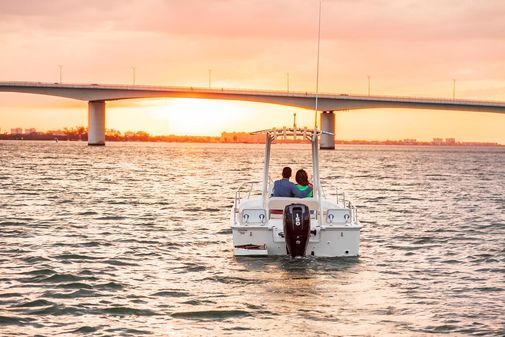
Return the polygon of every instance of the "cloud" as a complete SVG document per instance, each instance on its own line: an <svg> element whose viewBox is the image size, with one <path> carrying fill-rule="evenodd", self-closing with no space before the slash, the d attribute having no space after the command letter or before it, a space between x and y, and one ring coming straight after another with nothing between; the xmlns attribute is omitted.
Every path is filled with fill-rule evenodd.
<svg viewBox="0 0 505 337"><path fill-rule="evenodd" d="M0 41L2 48L0 72L7 79L57 80L57 64L64 64L64 79L75 82L109 82L130 83L131 67L136 65L138 82L151 84L206 85L207 71L212 67L216 82L223 86L285 87L286 72L290 72L293 86L303 91L312 89L315 68L318 0L128 0L82 0L20 1L0 0ZM353 88L353 81L361 83L368 73L377 82L381 79L398 85L382 87L394 90L408 84L405 78L422 83L460 79L487 79L503 77L505 54L504 32L505 28L505 2L488 0L482 1L417 0L381 1L324 0L322 13L321 74L322 86L328 91Z"/></svg>
<svg viewBox="0 0 505 337"><path fill-rule="evenodd" d="M105 1L95 0L12 1L0 0L0 20L3 31L13 25L18 29L40 29L65 32L78 31L132 31L184 36L210 36L228 39L238 38L285 39L314 39L317 28L318 0L254 0L250 1L234 0L132 0L128 1L112 0ZM469 0L455 1L412 1L350 1L324 0L323 5L323 38L346 40L354 39L437 40L472 39L501 39L505 30L505 2L488 0L478 2Z"/></svg>

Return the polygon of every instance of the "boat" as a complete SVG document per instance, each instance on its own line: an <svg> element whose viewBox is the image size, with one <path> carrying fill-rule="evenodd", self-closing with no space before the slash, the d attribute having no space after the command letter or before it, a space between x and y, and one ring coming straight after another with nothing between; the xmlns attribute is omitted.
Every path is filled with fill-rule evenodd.
<svg viewBox="0 0 505 337"><path fill-rule="evenodd" d="M235 256L282 256L301 257L305 256L328 257L359 256L359 250L361 225L358 219L357 209L350 200L336 189L334 198L327 197L321 186L319 170L319 139L321 135L330 133L316 129L310 130L306 128L294 128L273 129L258 131L252 134L265 133L265 152L262 187L255 194L254 189L255 183L244 183L236 190L233 206L231 212L231 225L233 240L233 252ZM311 143L312 162L313 198L272 197L273 184L269 176L271 147L279 138L284 139L301 137Z"/></svg>

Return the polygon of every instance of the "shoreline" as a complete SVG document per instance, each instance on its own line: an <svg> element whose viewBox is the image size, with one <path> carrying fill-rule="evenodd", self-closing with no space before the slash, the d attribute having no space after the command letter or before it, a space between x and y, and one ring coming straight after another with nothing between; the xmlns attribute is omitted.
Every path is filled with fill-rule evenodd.
<svg viewBox="0 0 505 337"><path fill-rule="evenodd" d="M375 141L353 140L349 141L343 140L335 140L335 145L360 145L383 146L422 146L445 147L485 147L504 148L505 145L497 143L477 142L439 143L416 141L418 142L389 140L385 141ZM106 142L134 142L157 143L190 143L213 144L253 144L260 145L265 142L257 142L223 141L219 139L221 137L193 136L183 136L169 137L161 136L148 139L124 139L106 138ZM71 138L63 137L31 137L27 136L19 137L4 136L0 134L0 141L34 141L57 142L87 142L87 137L81 139L72 137ZM286 141L281 144L305 144L305 141Z"/></svg>

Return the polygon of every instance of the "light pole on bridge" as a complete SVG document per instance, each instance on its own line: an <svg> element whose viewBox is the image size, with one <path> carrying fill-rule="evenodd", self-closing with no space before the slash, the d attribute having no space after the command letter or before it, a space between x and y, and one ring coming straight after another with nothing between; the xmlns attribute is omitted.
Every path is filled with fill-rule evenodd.
<svg viewBox="0 0 505 337"><path fill-rule="evenodd" d="M59 83L62 84L62 73L63 65L59 65L58 68L59 66Z"/></svg>

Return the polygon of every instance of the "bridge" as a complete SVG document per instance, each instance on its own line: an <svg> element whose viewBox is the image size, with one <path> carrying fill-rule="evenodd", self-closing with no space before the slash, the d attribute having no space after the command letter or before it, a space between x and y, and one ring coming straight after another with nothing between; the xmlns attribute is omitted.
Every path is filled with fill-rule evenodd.
<svg viewBox="0 0 505 337"><path fill-rule="evenodd" d="M177 87L126 85L82 84L71 84L32 82L0 82L0 92L13 92L56 96L84 101L88 101L88 145L105 145L105 125L106 101L146 98L192 98L247 101L275 104L315 110L316 93L305 92L268 91L215 88ZM377 108L405 108L468 111L498 113L505 113L505 102L490 101L439 99L429 98L375 96L363 96L340 94L318 94L318 109L321 113L320 117L322 130L335 134L335 111ZM321 149L331 149L335 147L334 136L325 135L321 139Z"/></svg>

